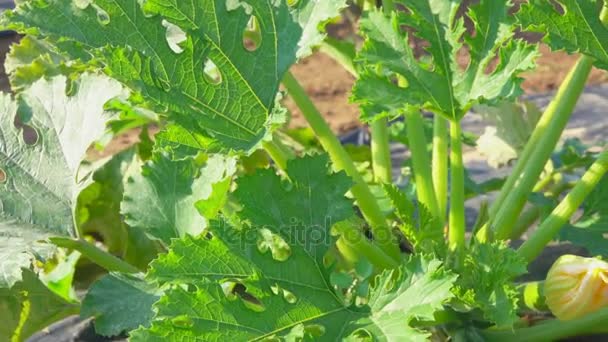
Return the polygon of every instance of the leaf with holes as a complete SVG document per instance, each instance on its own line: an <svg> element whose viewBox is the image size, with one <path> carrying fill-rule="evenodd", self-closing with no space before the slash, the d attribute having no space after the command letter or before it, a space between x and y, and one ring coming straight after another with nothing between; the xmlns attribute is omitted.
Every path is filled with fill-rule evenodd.
<svg viewBox="0 0 608 342"><path fill-rule="evenodd" d="M441 262L417 257L411 258L402 269L385 272L375 280L377 285L371 292L368 305L359 307L344 301L343 296L334 289L330 281L331 268L325 267L324 258L333 243L330 232L331 224L354 216L351 201L343 197L351 183L343 173L328 174L327 157L322 155L290 161L288 165L289 184L284 183L278 176L266 170L239 180L235 198L245 208L236 214L238 222L244 226L238 229L224 220L213 221L207 237L186 237L175 241L168 252L153 263L147 279L171 286L155 306L156 316L150 328L136 330L130 337L135 341L174 341L196 338L207 340L248 340L294 336L332 341L354 335L369 335L379 340L398 341L407 336L411 340L425 340L428 334L409 325L414 318L433 319L433 314L451 295L450 290L456 277L443 269ZM273 234L287 246L289 254L280 258L262 242L266 233ZM263 183L266 190L251 192L251 188L259 189Z"/></svg>
<svg viewBox="0 0 608 342"><path fill-rule="evenodd" d="M194 141L197 148L250 150L278 124L272 113L279 84L283 76L299 55L307 53L311 45L319 42L318 26L335 15L346 5L344 0L328 2L305 0L298 1L293 9L283 0L246 1L224 0L203 1L149 0L141 8L137 0L104 0L75 3L71 0L50 0L42 2L23 2L5 17L13 29L37 34L55 43L65 38L78 42L82 48L102 61L108 74L142 94L145 99L167 114L169 118L191 131L187 142Z"/></svg>
<svg viewBox="0 0 608 342"><path fill-rule="evenodd" d="M534 67L537 48L513 37L515 29L508 12L511 5L509 0L483 0L469 7L467 15L474 24L476 35L466 34L463 18L456 17L460 1L400 0L395 2L407 7L409 12L393 13L390 18L377 11L372 11L361 23L361 28L366 37L365 43L358 55L360 78L353 91L354 100L362 105L364 120L372 120L377 116L397 115L406 104L427 109L457 121L476 103L493 104L505 99L513 99L521 94L519 73ZM425 50L431 56L418 57L408 43L409 38L425 41L428 45ZM470 60L465 69L458 64L458 57L462 50L467 50ZM396 79L402 77L408 82L406 92L397 84ZM412 33L406 33L403 27L411 29ZM383 72L378 74L378 66Z"/></svg>
<svg viewBox="0 0 608 342"><path fill-rule="evenodd" d="M565 50L570 53L581 53L595 58L594 64L599 68L608 69L608 29L602 22L599 15L603 1L593 0L561 0L557 1L543 0L533 0L523 4L521 8L515 15L519 23L527 30L544 34L543 41L549 45L552 50Z"/></svg>
<svg viewBox="0 0 608 342"><path fill-rule="evenodd" d="M115 96L127 96L120 84L105 77L85 73L80 79L77 93L69 98L65 95L66 77L60 76L48 81L40 80L19 94L16 101L5 94L0 98L3 114L0 118L0 168L5 176L0 186L0 238L0 286L10 285L19 279L19 267L28 266L33 256L30 252L47 257L52 249L37 242L53 235L73 235L75 231L73 213L76 197L85 184L77 182L77 172L82 158L94 139L103 133L107 117L103 110L103 104ZM18 129L13 122L16 115L22 123Z"/></svg>

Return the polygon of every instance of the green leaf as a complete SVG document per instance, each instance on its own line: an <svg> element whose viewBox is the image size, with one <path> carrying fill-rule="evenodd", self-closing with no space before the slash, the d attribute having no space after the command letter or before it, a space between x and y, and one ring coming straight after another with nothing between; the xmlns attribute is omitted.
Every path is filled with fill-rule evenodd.
<svg viewBox="0 0 608 342"><path fill-rule="evenodd" d="M174 161L164 154L156 154L152 160L143 165L140 173L135 173L125 185L124 199L121 205L121 211L125 218L125 222L132 227L138 228L169 245L172 238L178 238L188 234L195 236L201 233L206 226L206 219L200 215L195 205L198 201L209 198L213 192L213 184L220 182L235 173L235 162L234 158L215 155L209 158L205 167L201 169L192 158ZM229 188L224 188L219 190L227 192Z"/></svg>
<svg viewBox="0 0 608 342"><path fill-rule="evenodd" d="M389 184L384 184L384 190L389 199L392 206L399 221L399 229L401 230L408 242L412 244L416 252L426 255L433 255L437 257L444 257L446 248L443 227L436 224L434 217L427 208L410 197L395 185Z"/></svg>
<svg viewBox="0 0 608 342"><path fill-rule="evenodd" d="M443 270L440 262L412 258L402 270L388 271L377 279L378 286L371 291L370 304L363 307L350 306L331 284L331 270L324 266L324 257L331 247L333 239L329 235L330 224L353 216L352 203L344 196L351 184L344 173L329 174L327 156L322 155L289 161L287 171L289 182L284 182L268 169L239 180L234 196L245 208L236 214L244 227L237 229L223 220L211 222L210 235L198 238L187 236L174 242L169 251L153 263L147 279L171 286L155 307L157 313L150 329L139 329L130 335L133 341L174 341L193 338L208 340L245 340L302 337L334 341L363 331L382 341L397 341L405 335L414 340L426 338L427 334L407 326L414 317L432 319L432 313L451 297L450 289L456 277ZM259 245L262 231L270 232L288 244L290 253L287 258L278 259Z"/></svg>
<svg viewBox="0 0 608 342"><path fill-rule="evenodd" d="M485 319L495 323L499 327L511 327L518 320L517 311L518 292L512 282L514 278L527 272L527 263L517 255L515 251L503 243L494 243L492 244L475 244L466 255L463 270L458 281L455 290L458 299L470 307L481 309Z"/></svg>
<svg viewBox="0 0 608 342"><path fill-rule="evenodd" d="M371 12L361 23L361 29L367 39L358 56L360 78L352 91L354 99L362 105L364 120L372 120L375 116L396 115L408 105L424 108L445 116L449 119L459 120L472 106L479 103L494 104L506 99L513 99L521 94L519 73L534 67L535 47L513 37L514 27L508 14L510 0L483 0L468 8L467 14L475 26L475 34L471 35L465 32L463 19L455 17L461 1L400 0L395 2L408 7L409 13L396 12L389 18L378 11ZM428 42L427 55L417 58L408 42L409 36ZM462 49L468 50L470 61L466 68L461 68L457 62L457 56ZM396 77L404 77L408 84L406 92L397 85ZM412 28L413 34L404 33L403 27ZM378 74L377 67L382 69L384 73ZM496 58L499 63L491 65Z"/></svg>
<svg viewBox="0 0 608 342"><path fill-rule="evenodd" d="M334 291L324 271L317 268L310 268L313 256L303 251L303 247L292 247L292 256L286 261L280 262L260 253L252 244L243 246L239 240L216 231L216 236L210 240L186 238L176 242L167 257L162 257L154 264L152 278L176 284L155 306L158 313L150 329L139 329L131 335L132 341L177 341L184 338L251 340L290 335L299 326L306 328L316 327L323 333L314 337L324 340L340 340L360 330L368 332L378 340L384 341L419 340L424 341L428 334L407 326L413 318L433 319L432 313L451 297L450 290L455 277L447 274L439 268L440 263L435 261L420 269L416 268L422 263L416 259L407 263L404 271L388 271L376 280L377 287L372 290L370 305L363 308L346 306ZM189 292L183 288L186 284L193 289ZM239 287L243 292L231 290ZM232 240L229 245L222 242Z"/></svg>
<svg viewBox="0 0 608 342"><path fill-rule="evenodd" d="M98 334L105 336L116 336L125 331L129 331L138 328L139 326L148 327L153 317L152 305L160 298L161 292L154 286L135 276L112 273L107 275L92 285L83 301L80 314L82 318L95 317L95 329Z"/></svg>
<svg viewBox="0 0 608 342"><path fill-rule="evenodd" d="M25 340L30 336L38 332L49 325L61 319L77 313L80 305L67 301L50 290L39 280L35 273L27 269L23 269L18 281L10 288L0 288L0 320L3 322L0 325L0 341L4 342Z"/></svg>
<svg viewBox="0 0 608 342"><path fill-rule="evenodd" d="M79 74L92 69L92 67L80 61L71 60L65 55L58 52L57 49L46 41L37 39L31 36L26 36L17 43L12 45L10 51L6 56L5 67L6 72L9 76L10 83L13 91L19 91L31 85L38 80L43 78L47 79L61 75L67 76L69 80L73 80L77 79Z"/></svg>
<svg viewBox="0 0 608 342"><path fill-rule="evenodd" d="M595 0L580 1L576 0L560 0L556 2L545 0L532 0L522 4L521 8L515 15L519 23L528 31L543 33L544 37L543 41L549 45L552 50L565 50L570 53L582 53L595 59L594 65L602 69L608 69L608 28L600 21L599 14L602 8L602 2Z"/></svg>
<svg viewBox="0 0 608 342"><path fill-rule="evenodd" d="M101 0L77 6L70 0L51 0L47 2L23 2L13 11L6 15L6 19L14 29L37 34L55 42L65 38L78 42L83 50L95 56L105 64L107 73L142 94L145 99L167 114L170 119L189 129L202 148L221 149L250 150L276 126L276 120L271 113L275 105L275 98L282 77L298 56L304 54L323 37L316 32L322 21L338 14L346 1L321 2L309 0L299 1L296 8L290 8L285 0L250 1L222 0L188 2L172 0L147 0L142 8L132 0ZM258 42L252 45L243 41L249 29Z"/></svg>
<svg viewBox="0 0 608 342"><path fill-rule="evenodd" d="M17 100L13 100L7 95L0 95L0 105L4 114L0 117L0 169L5 176L0 186L0 233L3 237L0 242L0 286L9 286L17 280L20 267L29 265L31 258L30 252L47 258L52 249L37 242L53 235L71 235L75 233L73 210L78 193L87 182L77 182L77 171L82 158L94 139L103 133L107 117L103 110L103 104L112 97L126 95L118 83L101 76L86 74L80 80L76 94L68 98L65 93L66 77L60 76L49 81L43 80L38 81L18 95ZM19 129L13 124L16 114L23 123ZM24 139L24 135L29 135L28 142Z"/></svg>

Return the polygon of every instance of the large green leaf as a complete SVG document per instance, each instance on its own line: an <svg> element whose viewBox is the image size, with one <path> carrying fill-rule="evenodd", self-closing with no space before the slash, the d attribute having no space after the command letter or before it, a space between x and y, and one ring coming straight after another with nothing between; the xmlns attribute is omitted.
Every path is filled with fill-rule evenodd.
<svg viewBox="0 0 608 342"><path fill-rule="evenodd" d="M151 278L175 284L155 306L157 314L151 328L138 330L131 336L133 341L178 341L197 337L204 340L260 340L273 337L284 337L299 332L322 340L335 341L355 334L372 336L376 341L425 341L428 334L408 326L413 318L433 319L433 314L450 295L450 290L456 277L446 274L437 261L428 263L419 259L410 260L402 270L388 271L375 281L377 285L372 291L369 305L362 307L348 306L330 284L324 270L310 267L314 263L313 256L304 251L304 246L291 246L293 255L286 261L281 262L259 252L254 243L244 244L229 232L222 233L216 230L216 236L210 240L187 238L176 242L168 255L159 259L154 265Z"/></svg>
<svg viewBox="0 0 608 342"><path fill-rule="evenodd" d="M601 21L599 15L601 9L602 1L594 0L561 0L557 1L543 0L531 0L524 4L516 14L516 18L525 30L543 33L545 42L554 50L565 50L571 53L581 53L593 57L597 67L608 70L608 29Z"/></svg>
<svg viewBox="0 0 608 342"><path fill-rule="evenodd" d="M296 61L297 55L306 53L321 36L316 32L320 23L337 14L345 4L344 0L328 2L300 0L294 9L289 7L286 0L243 1L233 0L200 0L188 1L166 0L150 0L145 2L143 11L137 0L98 0L93 3L86 1L76 4L71 0L51 0L47 1L25 1L6 17L13 28L22 31L34 32L57 42L63 37L79 42L83 49L95 55L105 63L108 74L140 92L146 100L165 111L170 118L190 130L199 147L249 150L259 142L276 123L271 114L279 84L286 71ZM249 28L256 44L252 45L244 42L244 33Z"/></svg>
<svg viewBox="0 0 608 342"><path fill-rule="evenodd" d="M134 276L119 274L110 274L93 284L82 303L82 308L80 313L82 318L95 317L95 329L97 333L106 336L116 336L123 332L132 330L142 326L149 326L153 316L152 306L160 297L160 291L154 286Z"/></svg>
<svg viewBox="0 0 608 342"><path fill-rule="evenodd" d="M424 108L453 119L460 119L472 105L479 103L493 104L503 99L512 99L521 94L519 73L532 68L536 53L535 48L513 37L514 27L508 14L510 0L483 0L469 7L467 14L474 24L476 34L472 35L465 32L463 18L455 18L462 1L401 0L397 2L408 8L409 12L394 13L390 18L379 12L371 12L361 23L361 28L366 37L366 41L358 56L359 61L366 62L359 66L361 76L353 91L354 99L362 105L363 119L369 120L379 115L395 115L407 105ZM428 45L421 57L417 57L409 43L410 36L425 41ZM471 59L464 70L457 63L458 54L465 48ZM395 76L404 77L408 84L407 91L396 84ZM403 27L412 28L412 34L406 33ZM376 66L380 66L384 72L379 74ZM490 65L495 59L499 60L498 65Z"/></svg>
<svg viewBox="0 0 608 342"><path fill-rule="evenodd" d="M235 196L245 209L231 219L243 225L239 230L224 220L213 221L209 236L196 238L188 236L174 242L169 252L154 262L148 276L149 280L172 285L155 307L157 314L150 328L138 330L131 335L133 341L177 341L187 339L245 341L276 337L289 338L315 338L332 341L354 335L361 336L368 335L380 341L424 340L427 334L408 325L413 318L433 319L433 313L448 298L455 276L446 273L439 262L414 258L408 261L403 269L386 272L376 279L377 287L371 291L369 304L361 307L353 306L331 284L331 272L324 264L324 257L333 243L329 234L330 224L353 216L352 203L343 196L351 184L344 173L328 174L327 156L316 156L290 161L288 165L289 183L285 183L268 169L239 180ZM278 248L273 242L289 250L287 255L276 253ZM268 244L267 234L272 234L277 238Z"/></svg>
<svg viewBox="0 0 608 342"><path fill-rule="evenodd" d="M167 155L157 154L147 163L142 168L141 172L134 174L125 185L124 199L121 205L121 211L125 218L125 222L132 227L138 228L169 245L172 238L178 238L188 234L195 236L201 233L206 226L206 220L199 212L195 204L200 201L210 198L214 190L213 185L222 181L233 174L236 170L235 159L219 155L214 155L209 158L206 165L202 168L191 158L173 161ZM217 189L217 191L228 192L228 188Z"/></svg>
<svg viewBox="0 0 608 342"><path fill-rule="evenodd" d="M69 98L65 93L66 77L60 76L49 81L40 80L19 94L17 101L12 100L8 94L1 95L0 102L3 114L0 118L0 169L4 176L0 188L0 280L0 286L10 285L18 279L19 267L29 265L30 256L26 252L33 252L45 257L51 249L40 245L36 241L42 240L51 235L71 235L75 233L74 226L73 210L77 194L86 182L77 183L77 170L82 158L94 139L104 132L106 118L102 105L112 97L126 95L120 84L105 77L86 74L81 78L77 93ZM25 126L18 128L14 125L15 116L19 116Z"/></svg>

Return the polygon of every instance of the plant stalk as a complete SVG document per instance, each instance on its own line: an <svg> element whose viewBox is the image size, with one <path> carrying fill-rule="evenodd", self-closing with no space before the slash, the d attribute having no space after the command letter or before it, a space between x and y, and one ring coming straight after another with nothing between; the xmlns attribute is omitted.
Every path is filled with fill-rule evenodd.
<svg viewBox="0 0 608 342"><path fill-rule="evenodd" d="M432 178L437 200L438 210L442 219L447 211L448 189L448 121L440 115L435 114L433 128L433 142L432 165Z"/></svg>
<svg viewBox="0 0 608 342"><path fill-rule="evenodd" d="M381 118L370 123L371 135L371 143L372 167L375 181L378 183L392 183L392 163L391 159L388 129L388 120L385 118Z"/></svg>
<svg viewBox="0 0 608 342"><path fill-rule="evenodd" d="M493 207L495 211L495 216L491 216L491 226L497 239L507 239L510 235L515 222L520 213L560 138L565 127L584 88L587 79L592 67L593 59L584 55L579 60L560 88L555 98L543 114L514 171L507 181Z"/></svg>
<svg viewBox="0 0 608 342"><path fill-rule="evenodd" d="M297 105L315 133L320 142L331 158L336 170L343 170L352 178L355 183L351 189L351 192L355 198L362 213L365 218L370 224L376 242L385 253L398 261L400 253L396 237L389 227L377 201L366 182L356 168L351 158L338 139L333 133L319 112L295 77L288 71L283 80L283 84L294 101Z"/></svg>
<svg viewBox="0 0 608 342"><path fill-rule="evenodd" d="M427 140L424 131L424 125L422 115L418 109L410 109L405 113L407 134L408 136L414 173L416 188L417 199L422 204L440 221L443 227L444 215L440 214L434 187L433 179L428 176L432 173L430 160L427 148Z"/></svg>
<svg viewBox="0 0 608 342"><path fill-rule="evenodd" d="M606 331L606 322L608 322L608 308L605 308L573 320L564 321L558 320L553 320L533 326L519 329L491 330L479 330L480 334L488 341L498 342L517 341L554 341L594 331L595 332Z"/></svg>
<svg viewBox="0 0 608 342"><path fill-rule="evenodd" d="M109 271L114 272L130 273L131 274L141 272L136 267L126 262L82 239L77 239L58 237L49 238L50 242L59 247L75 250L79 252L93 262L98 265Z"/></svg>
<svg viewBox="0 0 608 342"><path fill-rule="evenodd" d="M584 200L600 181L604 175L608 170L608 150L604 150L598 157L598 158L591 166L570 192L541 224L537 229L520 247L517 252L522 257L530 262L538 256L544 248L554 237L580 206Z"/></svg>
<svg viewBox="0 0 608 342"><path fill-rule="evenodd" d="M462 146L461 137L462 133L459 121L450 121L450 128L450 193L449 223L448 240L450 250L455 256L458 264L460 264L461 257L461 253L465 245L465 208L464 204L465 200L464 191L464 168L462 156Z"/></svg>

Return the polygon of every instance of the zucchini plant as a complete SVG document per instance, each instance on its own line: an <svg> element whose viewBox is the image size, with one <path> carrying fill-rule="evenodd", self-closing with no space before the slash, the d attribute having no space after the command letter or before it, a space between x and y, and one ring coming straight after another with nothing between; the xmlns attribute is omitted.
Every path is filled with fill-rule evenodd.
<svg viewBox="0 0 608 342"><path fill-rule="evenodd" d="M405 0L357 1L362 10L359 26L363 44L327 37L324 27L350 5L344 0L19 0L16 9L3 13L2 27L24 34L5 60L13 93L0 95L0 311L0 341L21 341L71 314L95 318L96 333L106 336L126 335L133 341L231 340L238 341L355 340L376 341L461 340L549 340L606 331L608 268L599 258L608 252L605 224L608 151L595 152L573 141L557 146L593 66L608 69L608 5L600 0L530 0L515 6L510 0ZM477 185L469 178L463 160L463 146L469 139L460 126L464 116L478 108L518 108L523 73L534 71L539 46L522 38L525 31L539 33L551 48L581 55L546 109L524 136L515 164L507 179ZM343 147L289 68L319 47L357 78L351 95L372 135L371 152ZM568 241L586 248L592 258L564 256L553 266L545 282L522 282L529 265L552 240ZM405 141L411 153L407 184L393 182L389 140ZM309 145L288 130L289 113L281 103L287 96L296 103L315 136ZM492 203L482 205L475 224L466 224L465 200L496 189ZM139 130L139 141L102 155L93 152L112 146L122 133ZM509 243L528 232L519 248ZM404 122L388 127L388 120L403 118ZM524 115L515 109L509 115Z"/></svg>

